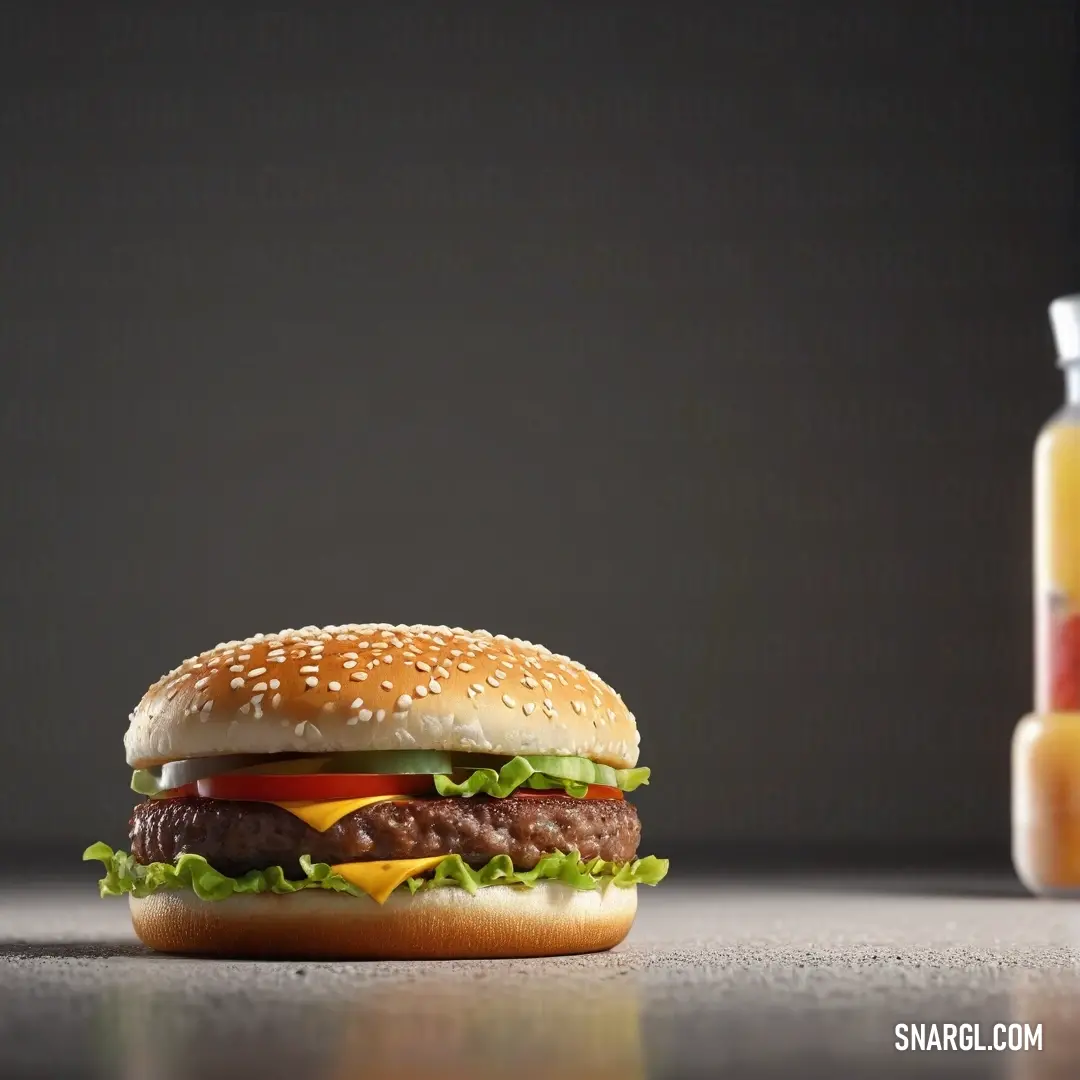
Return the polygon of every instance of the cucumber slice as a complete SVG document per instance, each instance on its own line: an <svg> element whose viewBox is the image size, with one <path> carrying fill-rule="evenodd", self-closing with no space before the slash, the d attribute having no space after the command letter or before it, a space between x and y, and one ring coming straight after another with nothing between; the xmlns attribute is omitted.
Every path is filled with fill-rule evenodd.
<svg viewBox="0 0 1080 1080"><path fill-rule="evenodd" d="M286 760L261 762L237 771L260 775L333 774L351 773L412 775L417 774L433 774L449 771L452 766L450 753L425 750L392 750L388 751L348 752L299 756Z"/></svg>
<svg viewBox="0 0 1080 1080"><path fill-rule="evenodd" d="M440 751L414 750L347 752L331 754L231 755L181 760L150 769L136 770L133 774L131 786L135 792L151 796L229 771L259 775L288 775L322 773L434 774L451 772L453 767L451 755Z"/></svg>
<svg viewBox="0 0 1080 1080"><path fill-rule="evenodd" d="M329 755L324 759L324 763L317 771L325 773L433 774L448 772L452 767L452 755L444 751L421 750L389 750L387 751L346 752Z"/></svg>

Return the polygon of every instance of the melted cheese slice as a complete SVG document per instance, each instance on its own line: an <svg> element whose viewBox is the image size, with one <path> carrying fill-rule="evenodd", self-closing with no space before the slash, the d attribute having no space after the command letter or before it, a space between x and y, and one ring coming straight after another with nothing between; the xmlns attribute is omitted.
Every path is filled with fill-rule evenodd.
<svg viewBox="0 0 1080 1080"><path fill-rule="evenodd" d="M413 797L401 795L383 795L377 796L326 801L292 801L274 802L273 804L295 815L312 828L320 832L324 832L333 826L344 816L367 805L387 801L412 801Z"/></svg>
<svg viewBox="0 0 1080 1080"><path fill-rule="evenodd" d="M441 855L421 859L374 862L355 862L332 865L332 870L354 885L380 904L384 903L391 893L409 877L434 868L447 856Z"/></svg>

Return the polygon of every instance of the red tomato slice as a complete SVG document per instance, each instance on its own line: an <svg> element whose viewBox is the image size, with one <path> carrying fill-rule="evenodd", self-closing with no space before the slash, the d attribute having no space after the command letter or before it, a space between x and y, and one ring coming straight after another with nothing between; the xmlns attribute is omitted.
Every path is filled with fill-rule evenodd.
<svg viewBox="0 0 1080 1080"><path fill-rule="evenodd" d="M409 795L434 794L431 775L345 774L257 775L222 774L197 781L198 795L207 798L269 802L292 801L326 801L384 795Z"/></svg>
<svg viewBox="0 0 1080 1080"><path fill-rule="evenodd" d="M622 800L624 796L622 791L614 787L598 785L589 785L584 799L613 799ZM561 790L540 790L519 788L512 795L516 797L552 797L573 798Z"/></svg>

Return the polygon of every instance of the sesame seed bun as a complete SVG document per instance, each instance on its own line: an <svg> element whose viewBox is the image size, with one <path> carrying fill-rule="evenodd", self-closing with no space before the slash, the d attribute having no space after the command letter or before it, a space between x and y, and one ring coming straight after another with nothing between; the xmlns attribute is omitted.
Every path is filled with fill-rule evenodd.
<svg viewBox="0 0 1080 1080"><path fill-rule="evenodd" d="M382 906L369 898L312 889L290 895L242 895L218 902L200 900L194 893L182 890L157 892L143 899L129 899L135 933L150 948L164 952L224 956L291 957L349 959L420 959L533 957L603 951L620 943L629 932L637 907L636 886L581 892L556 882L543 882L531 889L508 886L487 887L473 896L459 888L432 889L412 895L395 891Z"/></svg>
<svg viewBox="0 0 1080 1080"><path fill-rule="evenodd" d="M422 749L515 755L520 753L578 755L621 769L637 764L639 736L634 717L614 690L580 663L518 638L442 626L365 624L291 629L221 644L184 662L152 685L131 715L125 742L128 765L142 769L175 760L224 754Z"/></svg>

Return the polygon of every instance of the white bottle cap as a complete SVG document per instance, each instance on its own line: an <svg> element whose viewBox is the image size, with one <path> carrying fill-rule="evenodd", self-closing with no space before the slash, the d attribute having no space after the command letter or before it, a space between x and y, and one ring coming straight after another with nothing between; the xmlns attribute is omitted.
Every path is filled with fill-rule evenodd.
<svg viewBox="0 0 1080 1080"><path fill-rule="evenodd" d="M1080 293L1055 299L1049 306L1049 315L1058 354L1059 365L1080 361Z"/></svg>

